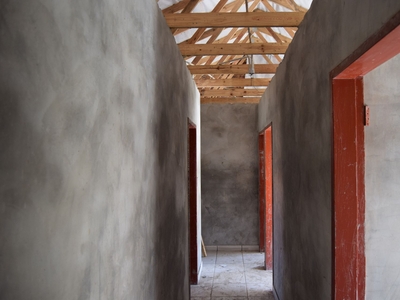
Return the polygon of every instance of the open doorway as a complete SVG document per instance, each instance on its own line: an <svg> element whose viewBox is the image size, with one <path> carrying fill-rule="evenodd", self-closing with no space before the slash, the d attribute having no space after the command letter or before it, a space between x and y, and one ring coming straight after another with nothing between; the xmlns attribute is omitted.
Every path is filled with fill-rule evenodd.
<svg viewBox="0 0 400 300"><path fill-rule="evenodd" d="M265 252L265 261L264 266L266 270L272 270L273 266L273 249L272 245L273 241L273 200L272 169L272 125L270 125L259 134L259 160L260 164L259 171L259 187L260 231L260 252Z"/></svg>
<svg viewBox="0 0 400 300"><path fill-rule="evenodd" d="M197 230L197 162L197 137L196 126L188 120L188 188L189 222L189 274L189 278L190 284L198 284L198 246L197 239L198 241Z"/></svg>
<svg viewBox="0 0 400 300"><path fill-rule="evenodd" d="M371 71L396 55L400 53L400 18L398 14L384 26L349 57L330 73L332 79L333 137L332 169L333 217L332 221L333 235L333 299L365 299L366 273L365 244L365 153L364 126L369 124L369 111L364 102L364 90L363 77Z"/></svg>

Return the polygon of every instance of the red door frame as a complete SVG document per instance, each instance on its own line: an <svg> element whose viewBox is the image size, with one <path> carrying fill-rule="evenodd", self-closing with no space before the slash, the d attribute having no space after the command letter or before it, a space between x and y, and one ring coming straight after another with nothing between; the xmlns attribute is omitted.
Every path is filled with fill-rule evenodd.
<svg viewBox="0 0 400 300"><path fill-rule="evenodd" d="M364 179L365 165L364 142L364 109L363 76L391 58L400 53L400 11L376 33L369 38L352 54L331 72L332 88L333 130L332 171L333 216L332 220L333 240L333 262L332 287L333 299L337 300L348 299L365 299L365 235L364 231L365 215L365 190Z"/></svg>
<svg viewBox="0 0 400 300"><path fill-rule="evenodd" d="M273 241L273 204L272 163L272 125L270 125L259 134L259 190L260 212L260 251L265 251L265 266L266 270L272 270L273 264L273 251L272 247Z"/></svg>
<svg viewBox="0 0 400 300"><path fill-rule="evenodd" d="M189 277L190 284L198 284L198 267L197 227L197 139L196 126L189 121L188 124L188 175L189 215L189 261L190 268Z"/></svg>
<svg viewBox="0 0 400 300"><path fill-rule="evenodd" d="M272 175L273 177L272 168L272 126L270 125L265 131L264 138L265 136L265 195L266 202L265 204L266 208L265 237L265 266L266 270L272 270L273 266L273 251L272 247L273 243L273 190Z"/></svg>
<svg viewBox="0 0 400 300"><path fill-rule="evenodd" d="M259 251L264 253L265 249L265 235L266 237L265 230L266 219L265 192L265 134L265 129L259 135L258 141L259 145Z"/></svg>

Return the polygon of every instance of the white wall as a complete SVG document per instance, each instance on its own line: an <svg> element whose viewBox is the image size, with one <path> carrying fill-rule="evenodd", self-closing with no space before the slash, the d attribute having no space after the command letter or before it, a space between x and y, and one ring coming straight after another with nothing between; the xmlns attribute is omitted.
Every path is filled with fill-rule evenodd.
<svg viewBox="0 0 400 300"><path fill-rule="evenodd" d="M370 126L365 127L365 142L366 164L365 180L366 190L366 299L400 299L400 293L400 54L365 76L364 81L365 104L370 107Z"/></svg>

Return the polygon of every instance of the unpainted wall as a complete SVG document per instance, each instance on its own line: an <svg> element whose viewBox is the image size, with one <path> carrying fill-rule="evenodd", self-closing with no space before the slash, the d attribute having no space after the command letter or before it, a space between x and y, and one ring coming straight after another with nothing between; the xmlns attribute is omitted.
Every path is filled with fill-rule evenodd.
<svg viewBox="0 0 400 300"><path fill-rule="evenodd" d="M258 245L259 220L258 211L258 157L257 104L201 104L202 136L201 148L202 186L202 232L205 245Z"/></svg>
<svg viewBox="0 0 400 300"><path fill-rule="evenodd" d="M332 204L331 181L332 113L330 72L354 51L396 13L400 8L400 2L396 0L379 1L365 0L341 0L337 1L323 0L314 0L273 79L259 105L258 131L272 122L273 146L273 191L274 237L273 252L274 288L280 300L303 299L332 299Z"/></svg>
<svg viewBox="0 0 400 300"><path fill-rule="evenodd" d="M400 190L400 131L400 55L398 55L364 77L364 103L370 107L370 126L365 127L365 145L366 167L365 171L366 205L366 293L366 299L395 299L400 297L400 280L399 276L400 254L398 250L400 243L400 204L399 200Z"/></svg>
<svg viewBox="0 0 400 300"><path fill-rule="evenodd" d="M189 299L187 165L187 127L188 117L200 128L199 95L161 12L154 1L111 0L97 1L8 0L0 2L0 299L26 300L85 299Z"/></svg>

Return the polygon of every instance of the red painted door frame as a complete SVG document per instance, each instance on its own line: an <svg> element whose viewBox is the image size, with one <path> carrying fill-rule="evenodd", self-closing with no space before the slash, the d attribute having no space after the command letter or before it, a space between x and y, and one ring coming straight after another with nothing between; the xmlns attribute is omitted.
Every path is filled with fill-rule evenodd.
<svg viewBox="0 0 400 300"><path fill-rule="evenodd" d="M400 52L400 11L376 33L364 42L358 49L331 72L332 85L333 132L332 171L333 216L332 220L333 238L333 299L337 300L348 299L365 299L365 234L364 230L365 216L365 194L364 177L365 165L364 142L364 109L363 76Z"/></svg>
<svg viewBox="0 0 400 300"><path fill-rule="evenodd" d="M273 259L272 245L273 241L273 228L272 213L273 209L272 192L272 130L270 125L259 134L259 200L260 222L260 252L265 251L265 267L268 271L272 269Z"/></svg>
<svg viewBox="0 0 400 300"><path fill-rule="evenodd" d="M264 129L259 135L259 141L258 139L259 147L259 251L264 253L265 249L265 227L266 221L265 216L266 218L265 193L265 140Z"/></svg>
<svg viewBox="0 0 400 300"><path fill-rule="evenodd" d="M190 284L198 284L198 267L197 227L197 139L196 126L189 121L188 126L188 181L189 209L189 260L190 270L189 274L190 278L189 277Z"/></svg>
<svg viewBox="0 0 400 300"><path fill-rule="evenodd" d="M264 137L265 139L265 211L266 215L265 220L265 266L266 270L272 270L273 266L273 247L272 249L273 241L273 195L272 191L273 187L272 180L273 173L272 172L272 126L269 126L265 131Z"/></svg>

